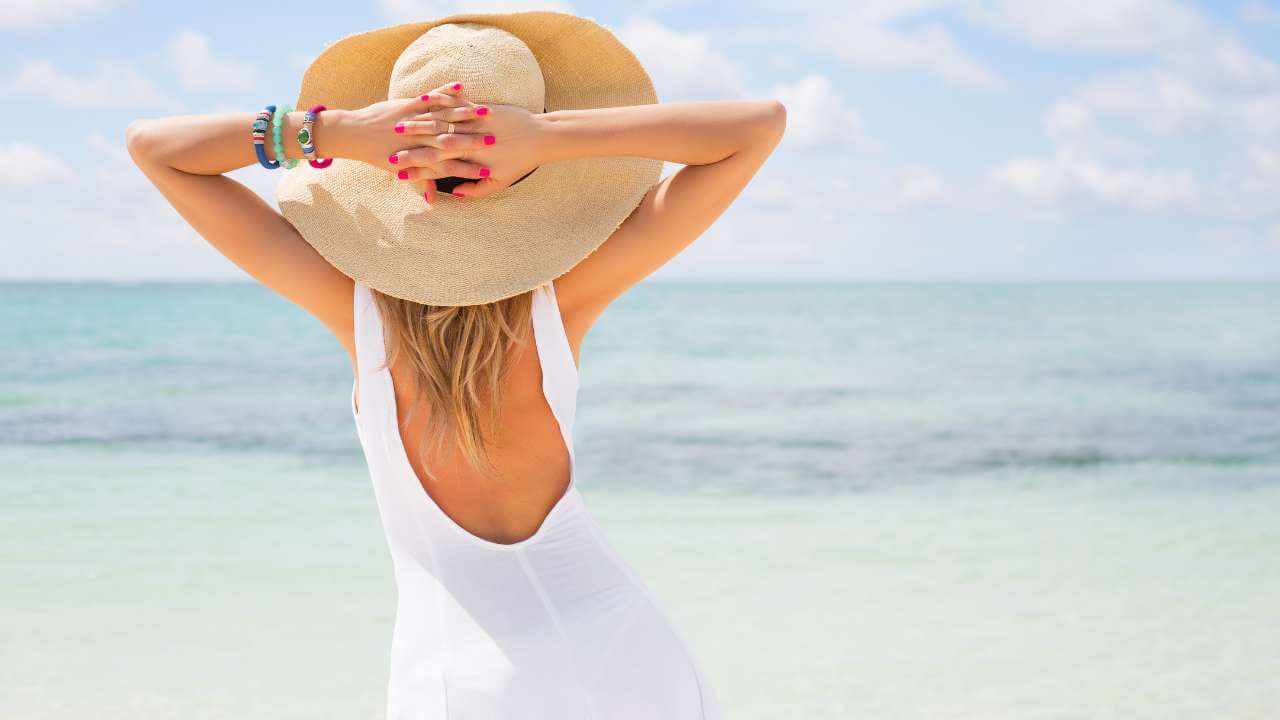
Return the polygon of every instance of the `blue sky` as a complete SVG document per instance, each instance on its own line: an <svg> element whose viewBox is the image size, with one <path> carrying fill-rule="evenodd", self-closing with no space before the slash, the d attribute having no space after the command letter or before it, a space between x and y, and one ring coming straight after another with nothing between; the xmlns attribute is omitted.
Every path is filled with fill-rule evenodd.
<svg viewBox="0 0 1280 720"><path fill-rule="evenodd" d="M667 278L1067 279L1280 277L1280 5L1254 0L1194 4L1161 0L964 0L725 2L433 2L400 0L336 3L169 3L120 0L10 0L0 5L0 100L4 107L0 145L0 278L245 278L193 233L129 161L123 147L123 130L134 117L251 110L294 97L303 68L325 44L351 32L457 12L556 9L592 17L617 33L650 69L661 102L778 97L788 107L788 135L748 189L710 231L656 275ZM231 174L272 202L276 175L255 166Z"/></svg>

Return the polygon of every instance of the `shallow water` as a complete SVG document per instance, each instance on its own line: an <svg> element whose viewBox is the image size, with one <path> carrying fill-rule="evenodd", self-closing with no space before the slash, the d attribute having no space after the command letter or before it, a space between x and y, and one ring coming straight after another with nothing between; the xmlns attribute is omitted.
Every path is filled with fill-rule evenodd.
<svg viewBox="0 0 1280 720"><path fill-rule="evenodd" d="M583 495L616 545L654 588L693 645L731 718L1265 718L1280 708L1280 522L1280 285L689 285L648 283L607 311L586 342L577 438ZM352 377L343 352L315 321L255 285L0 285L0 578L0 718L266 718L381 717L394 594L389 562L346 401Z"/></svg>

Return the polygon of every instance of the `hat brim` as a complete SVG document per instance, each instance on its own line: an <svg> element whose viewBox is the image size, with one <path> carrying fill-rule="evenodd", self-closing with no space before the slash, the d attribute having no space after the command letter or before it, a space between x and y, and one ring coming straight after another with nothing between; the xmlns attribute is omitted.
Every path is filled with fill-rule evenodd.
<svg viewBox="0 0 1280 720"><path fill-rule="evenodd" d="M483 304L518 295L562 275L598 248L627 217L660 178L662 160L641 157L619 156L570 159L544 164L520 182L487 197L458 200L446 197L427 210L417 185L396 179L389 170L341 157L322 170L302 162L284 174L275 191L282 214L315 249L339 271L386 294L419 303L446 306ZM328 45L305 72L296 108L322 103L331 108L357 109L386 99L393 65L406 47L430 28L445 23L476 22L496 26L520 38L532 52L544 74L546 111L656 103L652 82L640 62L609 30L587 18L559 12L532 11L511 13L456 14L426 22L398 25L348 36Z"/></svg>

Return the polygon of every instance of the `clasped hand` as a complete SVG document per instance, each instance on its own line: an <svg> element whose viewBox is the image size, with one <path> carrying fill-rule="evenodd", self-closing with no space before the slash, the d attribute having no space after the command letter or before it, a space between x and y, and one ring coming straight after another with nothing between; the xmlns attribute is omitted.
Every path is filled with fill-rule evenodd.
<svg viewBox="0 0 1280 720"><path fill-rule="evenodd" d="M461 82L444 85L419 98L396 98L372 104L351 113L345 145L351 149L343 155L385 168L407 182L425 180L424 198L428 204L435 203L438 193L436 180L448 177L469 178L452 189L455 198L475 198L484 197L507 187L537 167L538 125L534 114L518 106L498 104L475 104L463 98Z"/></svg>

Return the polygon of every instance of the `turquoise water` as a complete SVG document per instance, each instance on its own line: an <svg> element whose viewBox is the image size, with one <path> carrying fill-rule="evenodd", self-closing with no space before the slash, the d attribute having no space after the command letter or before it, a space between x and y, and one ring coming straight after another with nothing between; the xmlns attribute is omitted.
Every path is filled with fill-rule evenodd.
<svg viewBox="0 0 1280 720"><path fill-rule="evenodd" d="M645 283L606 311L586 342L576 441L583 494L613 540L672 609L732 718L1265 718L1280 709L1280 466L1280 284L846 284L802 285ZM381 715L393 605L390 566L347 404L352 379L345 353L316 321L256 284L8 284L0 289L0 718L373 718Z"/></svg>

